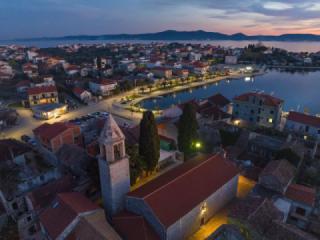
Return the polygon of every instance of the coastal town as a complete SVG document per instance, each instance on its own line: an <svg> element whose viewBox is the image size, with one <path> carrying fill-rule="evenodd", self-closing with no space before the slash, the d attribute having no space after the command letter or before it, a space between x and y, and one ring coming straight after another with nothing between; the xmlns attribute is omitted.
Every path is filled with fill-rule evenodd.
<svg viewBox="0 0 320 240"><path fill-rule="evenodd" d="M261 90L244 91L235 96L215 91L209 92L206 96L193 94L197 90L234 82L249 82L271 70L294 72L320 70L320 53L298 53L265 46L261 43L235 48L193 43L174 43L151 42L147 43L113 43L60 45L56 47L42 48L14 45L0 46L0 235L8 239L42 240L51 239L143 240L200 239L215 240L230 239L311 240L320 238L320 150L318 146L320 138L320 109L311 111L306 107L285 107L288 100L279 95Z"/></svg>

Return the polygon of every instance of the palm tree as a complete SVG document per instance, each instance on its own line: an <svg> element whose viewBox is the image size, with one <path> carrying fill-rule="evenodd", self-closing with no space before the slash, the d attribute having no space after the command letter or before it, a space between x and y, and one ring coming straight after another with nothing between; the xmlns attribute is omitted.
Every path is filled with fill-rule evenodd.
<svg viewBox="0 0 320 240"><path fill-rule="evenodd" d="M151 93L153 86L151 83L149 86L148 84L149 92Z"/></svg>

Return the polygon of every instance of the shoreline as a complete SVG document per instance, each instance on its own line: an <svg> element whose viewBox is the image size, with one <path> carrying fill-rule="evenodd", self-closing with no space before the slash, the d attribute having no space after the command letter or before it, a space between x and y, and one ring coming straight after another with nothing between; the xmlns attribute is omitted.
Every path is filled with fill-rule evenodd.
<svg viewBox="0 0 320 240"><path fill-rule="evenodd" d="M193 82L187 85L182 85L174 87L170 89L157 90L153 92L149 93L148 92L146 96L141 96L131 101L127 104L122 104L118 102L117 103L113 103L114 106L122 108L126 110L131 111L129 108L137 110L134 112L139 112L147 110L143 108L136 106L138 103L144 100L157 97L182 91L202 86L208 84L213 84L221 81L230 79L231 80L236 80L247 77L253 77L262 75L266 74L264 69L260 69L260 71L256 73L246 74L237 74L217 77L210 79L197 82ZM158 110L153 109L152 111L154 111L158 113L166 109Z"/></svg>

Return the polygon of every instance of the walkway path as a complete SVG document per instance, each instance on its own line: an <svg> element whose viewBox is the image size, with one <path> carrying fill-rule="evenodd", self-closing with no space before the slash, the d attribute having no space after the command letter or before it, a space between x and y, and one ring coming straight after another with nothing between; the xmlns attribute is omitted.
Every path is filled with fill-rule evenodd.
<svg viewBox="0 0 320 240"><path fill-rule="evenodd" d="M153 97L169 93L210 83L220 81L224 79L237 78L241 78L247 76L243 74L234 74L229 76L217 77L209 80L198 82L194 82L189 84L168 89L155 91L149 94L147 94L136 99L128 104L121 104L121 99L127 96L130 96L137 93L139 88L117 95L88 106L85 106L69 112L57 119L53 119L45 121L38 120L33 118L31 110L23 109L19 109L17 110L20 115L20 121L18 125L12 127L2 131L0 134L0 138L15 138L19 139L23 134L31 135L33 129L37 127L46 122L51 123L62 121L66 121L80 117L94 112L101 111L107 111L112 113L116 118L119 123L125 123L131 125L138 124L141 118L142 114L138 112L133 112L127 109L131 106L129 105L135 104L146 98ZM262 75L262 72L257 73Z"/></svg>

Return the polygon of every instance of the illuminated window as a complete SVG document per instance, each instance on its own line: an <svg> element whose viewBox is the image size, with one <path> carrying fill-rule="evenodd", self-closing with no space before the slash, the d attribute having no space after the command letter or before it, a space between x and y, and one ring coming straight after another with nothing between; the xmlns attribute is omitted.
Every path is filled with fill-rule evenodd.
<svg viewBox="0 0 320 240"><path fill-rule="evenodd" d="M269 118L268 121L269 123L273 123L273 119L271 118Z"/></svg>

